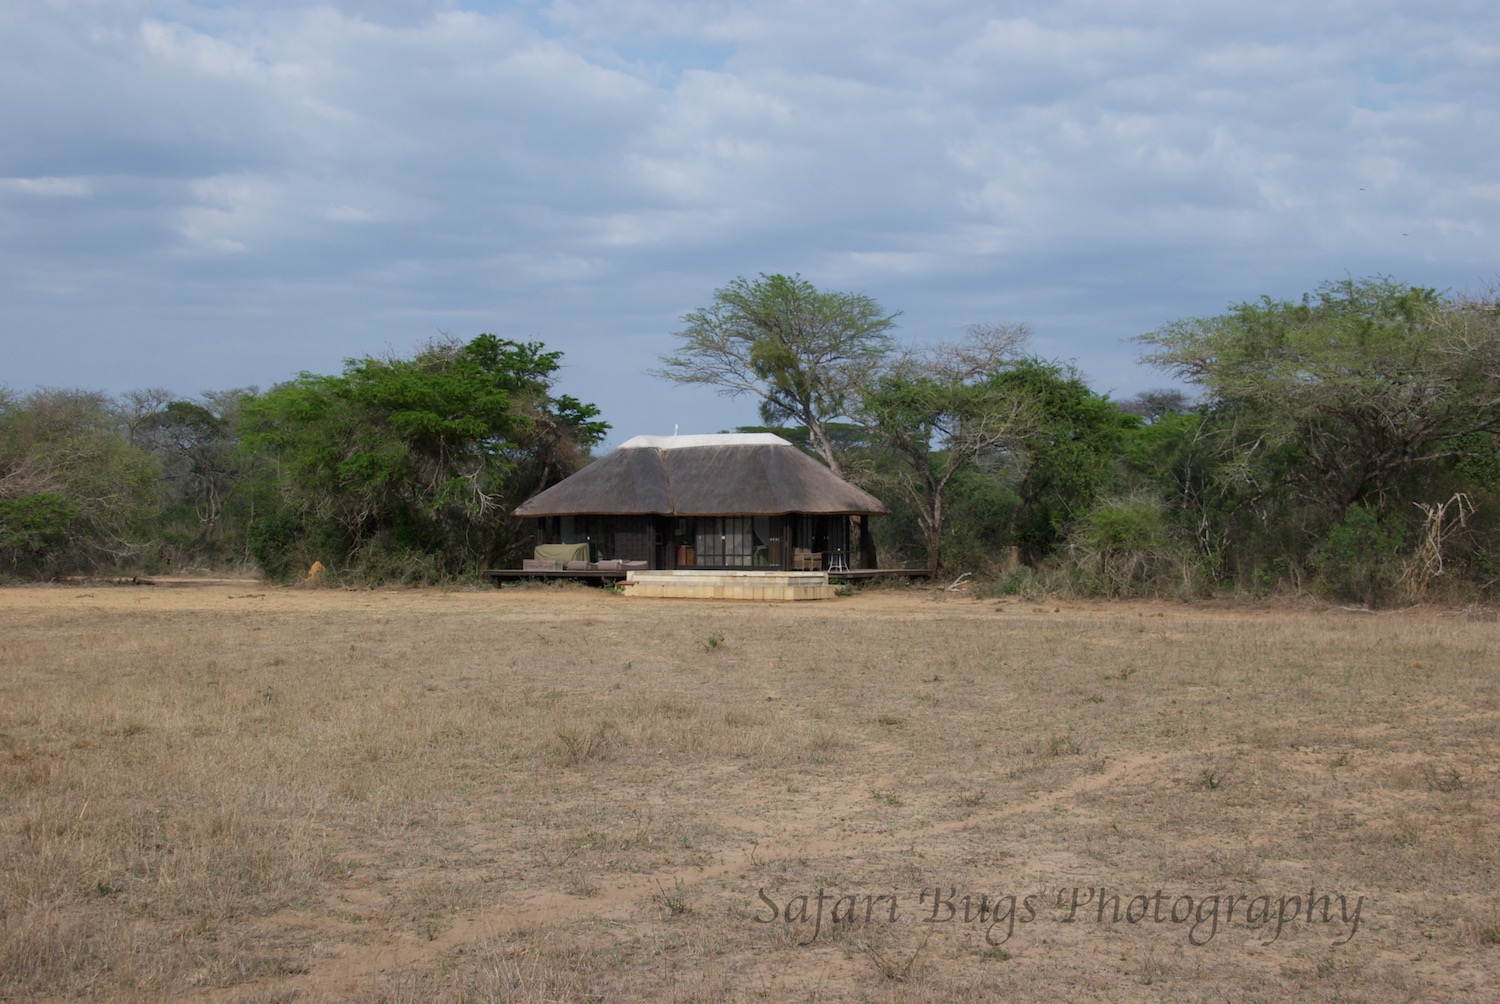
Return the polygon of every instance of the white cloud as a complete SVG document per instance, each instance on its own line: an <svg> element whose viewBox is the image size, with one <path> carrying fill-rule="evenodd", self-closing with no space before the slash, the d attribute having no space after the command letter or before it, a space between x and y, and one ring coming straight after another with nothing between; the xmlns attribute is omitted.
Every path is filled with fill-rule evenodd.
<svg viewBox="0 0 1500 1004"><path fill-rule="evenodd" d="M0 179L0 186L19 192L45 198L63 197L72 198L86 198L92 193L92 185L84 178L38 177L36 178L8 178Z"/></svg>
<svg viewBox="0 0 1500 1004"><path fill-rule="evenodd" d="M1275 0L1248 8L1138 0L992 3L566 0L529 4L402 1L331 3L72 2L0 8L0 320L10 332L54 332L49 342L8 338L0 364L12 382L205 386L263 383L458 326L542 339L567 353L569 392L601 401L626 433L681 398L644 376L682 315L736 275L799 270L816 283L862 291L901 311L907 337L950 337L972 321L1030 321L1046 351L1078 358L1126 391L1159 379L1132 368L1128 336L1177 316L1213 312L1242 297L1296 294L1326 277L1382 270L1425 284L1466 288L1492 276L1500 201L1492 178L1500 128L1490 95L1500 92L1500 12L1473 0L1432 8L1398 0L1317 4ZM714 428L753 418L750 409L710 397L694 401ZM201 368L217 338L243 372Z"/></svg>
<svg viewBox="0 0 1500 1004"><path fill-rule="evenodd" d="M148 19L141 24L140 33L145 54L162 64L184 70L192 76L229 78L258 82L265 77L268 68L248 49L202 33L183 25Z"/></svg>

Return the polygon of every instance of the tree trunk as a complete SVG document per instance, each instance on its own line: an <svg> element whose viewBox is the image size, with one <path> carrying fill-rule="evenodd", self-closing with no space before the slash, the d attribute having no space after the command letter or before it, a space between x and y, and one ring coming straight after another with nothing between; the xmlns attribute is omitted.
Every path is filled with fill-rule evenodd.
<svg viewBox="0 0 1500 1004"><path fill-rule="evenodd" d="M928 570L931 575L936 576L940 565L940 549L942 518L942 501L940 493L931 500L931 514L932 518L927 529L928 559Z"/></svg>
<svg viewBox="0 0 1500 1004"><path fill-rule="evenodd" d="M808 429L810 442L812 446L835 476L842 478L843 474L832 444L822 424L809 416L804 416L804 422Z"/></svg>

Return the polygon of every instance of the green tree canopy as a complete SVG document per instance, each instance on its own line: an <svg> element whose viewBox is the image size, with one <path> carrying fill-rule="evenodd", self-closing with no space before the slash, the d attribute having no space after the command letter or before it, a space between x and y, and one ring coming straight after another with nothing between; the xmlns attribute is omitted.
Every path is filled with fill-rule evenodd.
<svg viewBox="0 0 1500 1004"><path fill-rule="evenodd" d="M285 575L304 559L325 556L325 563L362 561L377 578L384 575L372 561L413 565L418 576L470 573L502 547L504 514L531 491L572 471L608 428L594 407L550 392L561 354L536 343L518 343L483 334L466 344L450 339L424 346L412 359L351 359L341 376L304 375L245 404L245 445L272 465L283 487L281 505L258 535L257 556L268 569Z"/></svg>
<svg viewBox="0 0 1500 1004"><path fill-rule="evenodd" d="M678 352L662 357L663 369L657 374L680 383L710 385L729 395L750 394L760 399L762 420L769 425L792 423L806 427L812 447L836 474L841 472L836 440L828 431L829 422L847 416L865 382L893 349L890 332L898 315L886 314L876 301L860 294L820 291L801 276L761 275L757 281L738 278L715 292L712 305L686 314Z"/></svg>
<svg viewBox="0 0 1500 1004"><path fill-rule="evenodd" d="M42 574L107 568L138 558L152 543L151 520L157 504L157 468L152 458L127 442L111 401L102 394L78 390L42 389L21 396L0 391L0 558L11 570Z"/></svg>
<svg viewBox="0 0 1500 1004"><path fill-rule="evenodd" d="M1138 417L1124 413L1113 401L1087 387L1075 367L1028 357L988 379L1007 393L1030 401L1036 418L1028 436L1018 446L1024 454L1025 473L1018 486L1019 504L1013 514L1011 540L1023 560L1032 564L1046 555L1066 537L1073 523L1089 513L1099 501L1122 488L1120 456L1127 435L1142 423Z"/></svg>
<svg viewBox="0 0 1500 1004"><path fill-rule="evenodd" d="M1382 498L1414 465L1461 455L1473 434L1500 430L1500 318L1492 304L1456 304L1430 289L1413 288L1384 277L1326 283L1297 303L1267 299L1239 304L1220 317L1180 321L1145 336L1146 361L1205 388L1211 406L1236 424L1236 436L1245 450L1264 455L1285 447L1297 451L1301 462L1288 468L1297 490L1339 514L1355 503Z"/></svg>
<svg viewBox="0 0 1500 1004"><path fill-rule="evenodd" d="M919 352L910 352L875 377L862 396L860 416L882 460L865 476L874 485L882 484L899 492L910 507L924 540L929 570L935 573L942 564L942 541L948 518L947 502L952 486L962 473L987 464L992 469L1010 466L1007 461L1037 422L1033 400L995 377L1015 363L1016 354L1030 336L1025 326L1018 326L972 327L967 338L955 344L939 344Z"/></svg>

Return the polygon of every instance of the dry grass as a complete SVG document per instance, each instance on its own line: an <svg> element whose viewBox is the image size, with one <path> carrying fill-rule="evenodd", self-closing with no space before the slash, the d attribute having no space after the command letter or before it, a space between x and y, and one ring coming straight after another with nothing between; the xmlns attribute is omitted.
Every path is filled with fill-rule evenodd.
<svg viewBox="0 0 1500 1004"><path fill-rule="evenodd" d="M1499 983L1500 741L1499 637L1492 622L1434 609L1374 615L1324 609L1001 603L894 590L796 606L633 601L591 589L346 592L198 582L158 586L3 589L0 601L0 999L287 1001L820 1000L885 1001L1030 999L1344 1001L1485 1000Z"/></svg>

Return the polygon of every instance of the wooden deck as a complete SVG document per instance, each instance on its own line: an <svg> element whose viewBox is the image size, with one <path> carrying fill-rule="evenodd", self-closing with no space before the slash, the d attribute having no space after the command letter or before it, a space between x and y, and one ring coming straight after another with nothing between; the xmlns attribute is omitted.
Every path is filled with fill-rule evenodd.
<svg viewBox="0 0 1500 1004"><path fill-rule="evenodd" d="M484 571L482 575L498 587L506 582L525 580L575 580L605 584L624 581L629 570L548 570L493 569ZM844 571L829 572L829 580L836 582L857 582L895 578L926 579L930 577L928 569L898 568L894 569L856 569ZM743 571L754 571L754 569L739 569Z"/></svg>

